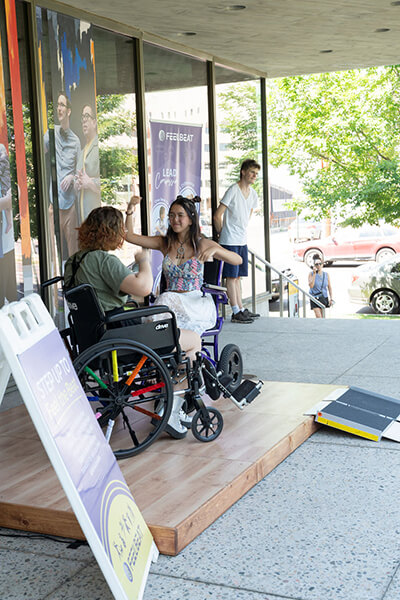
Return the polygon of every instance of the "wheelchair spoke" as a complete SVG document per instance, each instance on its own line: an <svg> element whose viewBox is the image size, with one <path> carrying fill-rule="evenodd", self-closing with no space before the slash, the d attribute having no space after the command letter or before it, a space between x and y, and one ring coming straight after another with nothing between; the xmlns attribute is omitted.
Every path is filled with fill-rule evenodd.
<svg viewBox="0 0 400 600"><path fill-rule="evenodd" d="M130 457L148 447L163 431L168 421L171 412L173 397L171 378L166 365L154 351L140 343L128 340L110 340L101 341L83 352L73 363L86 394L90 399L100 427L106 432L110 420L114 421L109 443L116 457L121 458Z"/></svg>
<svg viewBox="0 0 400 600"><path fill-rule="evenodd" d="M141 388L140 390L133 391L129 394L133 397L153 391L157 389L164 388L165 388L165 383L161 382L149 386L145 388Z"/></svg>
<svg viewBox="0 0 400 600"><path fill-rule="evenodd" d="M125 413L123 409L122 411L123 419L126 426L130 434L131 438L133 442L136 447L139 446L139 441L134 430L132 428L130 424L130 422Z"/></svg>

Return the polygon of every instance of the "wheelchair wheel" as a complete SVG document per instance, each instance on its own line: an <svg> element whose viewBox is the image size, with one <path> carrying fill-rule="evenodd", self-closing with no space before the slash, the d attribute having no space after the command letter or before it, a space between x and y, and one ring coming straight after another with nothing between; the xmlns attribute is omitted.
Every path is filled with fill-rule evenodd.
<svg viewBox="0 0 400 600"><path fill-rule="evenodd" d="M117 459L130 457L146 449L159 437L167 423L172 409L173 393L170 375L163 361L154 351L140 343L129 340L103 340L80 354L73 364L86 395L93 405L99 423Z"/></svg>
<svg viewBox="0 0 400 600"><path fill-rule="evenodd" d="M241 383L243 371L243 359L239 347L234 344L227 344L222 350L217 367L217 371L221 371L223 377L228 377L232 380L225 386L231 393L237 389Z"/></svg>
<svg viewBox="0 0 400 600"><path fill-rule="evenodd" d="M191 427L194 437L200 441L205 442L209 442L215 440L220 434L223 428L223 418L221 413L215 408L204 407L196 412L192 420Z"/></svg>

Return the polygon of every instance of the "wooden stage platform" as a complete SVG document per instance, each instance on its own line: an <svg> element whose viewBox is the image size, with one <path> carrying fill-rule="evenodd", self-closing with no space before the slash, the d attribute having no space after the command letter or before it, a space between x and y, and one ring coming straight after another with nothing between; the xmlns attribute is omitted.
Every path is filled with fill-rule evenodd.
<svg viewBox="0 0 400 600"><path fill-rule="evenodd" d="M313 417L306 417L303 413L339 386L297 383L265 382L260 395L242 412L226 399L218 400L214 405L223 413L225 429L216 441L208 443L197 442L190 432L184 440L173 440L165 434L147 450L136 457L118 462L120 467L161 553L171 555L177 554L310 436L317 428ZM24 405L0 413L0 526L16 529L51 534L69 538L84 539L83 534L55 473L48 459Z"/></svg>

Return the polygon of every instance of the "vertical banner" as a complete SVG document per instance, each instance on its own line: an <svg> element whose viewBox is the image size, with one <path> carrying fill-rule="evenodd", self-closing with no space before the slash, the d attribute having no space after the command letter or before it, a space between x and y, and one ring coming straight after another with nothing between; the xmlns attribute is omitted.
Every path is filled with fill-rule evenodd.
<svg viewBox="0 0 400 600"><path fill-rule="evenodd" d="M77 376L63 341L43 303L38 295L32 294L18 302L5 306L0 312L0 362L6 375L11 371L23 399L45 449L90 546L116 599L121 600L138 600L142 598L151 560L155 560L158 555L152 536L134 500L117 463L114 455L99 426ZM5 383L0 376L0 393Z"/></svg>
<svg viewBox="0 0 400 600"><path fill-rule="evenodd" d="M15 4L15 0L5 0L5 7L8 49L12 100L14 128L15 152L19 201L23 281L23 290L25 294L33 292L33 286L30 225L26 163L25 142L22 99L18 41Z"/></svg>
<svg viewBox="0 0 400 600"><path fill-rule="evenodd" d="M201 178L202 125L183 124L160 121L150 121L151 155L151 188L152 194L151 217L151 235L165 235L168 225L168 217L169 207L178 194L190 198L200 194ZM152 264L154 280L154 291L158 287L160 276L162 258L157 254L153 255Z"/></svg>
<svg viewBox="0 0 400 600"><path fill-rule="evenodd" d="M8 140L8 134L6 109L2 46L1 33L0 36L0 307L6 302L17 300L17 288L15 262L14 239L12 204L11 183Z"/></svg>

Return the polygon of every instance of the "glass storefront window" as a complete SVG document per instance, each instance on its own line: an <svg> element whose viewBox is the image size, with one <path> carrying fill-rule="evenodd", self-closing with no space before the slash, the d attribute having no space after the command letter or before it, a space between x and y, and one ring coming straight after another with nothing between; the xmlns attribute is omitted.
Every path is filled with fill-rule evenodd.
<svg viewBox="0 0 400 600"><path fill-rule="evenodd" d="M201 196L201 201L199 208L202 233L208 237L212 237L211 214L207 86L206 62L150 44L144 44L144 68L149 149L150 233L154 235L166 233L167 217L170 204L180 194L187 197ZM162 257L153 254L153 271L156 278L156 287Z"/></svg>
<svg viewBox="0 0 400 600"><path fill-rule="evenodd" d="M28 72L26 17L26 6L21 2L15 2L15 12L11 4L6 18L5 7L1 1L0 6L0 198L0 307L5 303L16 300L33 291L38 291L39 279L38 230L36 184L34 176L35 170L33 162L31 112L31 91L29 87L29 78L24 75ZM6 35L15 26L18 30L18 40L12 35Z"/></svg>
<svg viewBox="0 0 400 600"><path fill-rule="evenodd" d="M49 221L47 236L51 266L50 271L51 276L62 274L66 259L78 250L77 228L85 219L91 210L107 203L124 210L129 197L135 190L138 171L137 158L136 103L134 79L134 42L131 38L113 33L80 20L46 9L36 8L39 49L39 62L42 66L43 135L47 176L46 191ZM117 252L126 265L133 261L133 250L127 245ZM62 314L64 308L59 295L55 294L53 312Z"/></svg>
<svg viewBox="0 0 400 600"><path fill-rule="evenodd" d="M101 200L102 204L111 204L124 212L128 201L133 194L139 195L136 114L136 98L134 76L134 40L93 26L93 36L96 65L96 99L99 147ZM122 249L115 252L126 265L134 261L134 249L131 244L125 243ZM136 232L141 233L139 214L136 220Z"/></svg>
<svg viewBox="0 0 400 600"><path fill-rule="evenodd" d="M260 81L251 75L216 65L215 69L216 91L218 159L219 194L221 199L228 187L240 179L240 166L245 159L253 159L262 166L261 104L260 95ZM260 170L257 180L253 186L259 198L258 209L253 212L247 231L249 248L261 257L265 257L265 238L264 234L262 170ZM266 292L265 272L261 268L256 270L256 285L257 293ZM242 298L251 297L251 276L242 279Z"/></svg>

